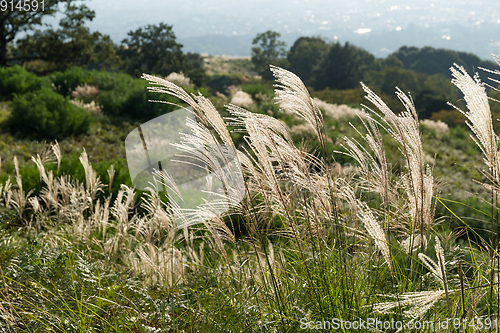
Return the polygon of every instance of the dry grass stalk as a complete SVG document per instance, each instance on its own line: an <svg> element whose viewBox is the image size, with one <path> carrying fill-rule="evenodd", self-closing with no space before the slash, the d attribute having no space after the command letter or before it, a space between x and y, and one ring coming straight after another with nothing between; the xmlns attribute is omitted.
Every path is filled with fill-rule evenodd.
<svg viewBox="0 0 500 333"><path fill-rule="evenodd" d="M414 235L418 232L423 236L428 236L434 220L435 204L433 200L434 190L434 179L432 175L432 168L425 164L425 155L423 151L420 134L418 116L412 100L398 88L396 93L406 110L397 115L372 91L363 84L362 86L367 94L366 98L376 106L382 113L381 121L385 124L387 130L395 140L399 143L401 152L405 156L407 164L406 165L408 172L406 176L402 178L403 183L409 203L411 218L410 223L407 227L407 232Z"/></svg>
<svg viewBox="0 0 500 333"><path fill-rule="evenodd" d="M445 290L439 290L433 291L410 292L404 293L398 296L388 296L394 298L400 298L396 301L378 303L373 306L374 311L385 314L393 313L393 309L400 307L406 307L408 308L402 312L405 316L416 319L422 318L436 303L446 295ZM456 292L453 289L450 293Z"/></svg>
<svg viewBox="0 0 500 333"><path fill-rule="evenodd" d="M359 218L363 223L368 233L375 242L376 246L381 252L392 273L394 274L392 262L391 255L389 248L389 244L387 240L386 234L378 222L370 208L364 202L358 201L358 214Z"/></svg>
<svg viewBox="0 0 500 333"><path fill-rule="evenodd" d="M277 81L275 93L275 99L279 106L286 111L296 114L302 118L311 126L318 137L321 137L321 130L323 126L323 117L319 108L314 100L310 96L307 89L301 80L294 74L281 68L271 65L271 69Z"/></svg>

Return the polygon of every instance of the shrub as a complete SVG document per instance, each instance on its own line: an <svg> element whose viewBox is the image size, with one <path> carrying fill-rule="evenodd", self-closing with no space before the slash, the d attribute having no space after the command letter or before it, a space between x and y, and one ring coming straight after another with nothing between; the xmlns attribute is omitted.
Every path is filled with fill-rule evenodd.
<svg viewBox="0 0 500 333"><path fill-rule="evenodd" d="M47 88L32 93L28 93L21 95L16 95L13 102L13 109L11 117L9 120L9 126L13 131L29 137L53 139L59 139L70 135L83 133L89 130L92 120L91 115L84 110L71 103L68 97L63 97L59 94L55 93L52 89Z"/></svg>
<svg viewBox="0 0 500 333"><path fill-rule="evenodd" d="M0 68L0 100L11 100L15 94L22 94L38 90L45 86L49 88L50 84L47 79L38 77L34 74L17 65L12 67L6 67Z"/></svg>
<svg viewBox="0 0 500 333"><path fill-rule="evenodd" d="M255 83L257 84L246 84L241 87L242 91L252 95L252 98L257 99L263 99L258 97L263 96L265 96L264 95L270 98L274 97L274 90L273 86L268 84L268 85L260 83Z"/></svg>
<svg viewBox="0 0 500 333"><path fill-rule="evenodd" d="M243 81L242 77L238 75L226 74L216 74L210 76L207 80L207 86L216 92L226 93L228 87L240 85Z"/></svg>
<svg viewBox="0 0 500 333"><path fill-rule="evenodd" d="M172 102L178 101L170 96L153 94L147 91L147 82L141 79L136 79L127 74L94 70L90 71L79 68L71 68L63 72L54 73L51 77L53 83L57 91L64 96L71 96L82 100L89 105L92 101L101 107L102 113L108 116L141 121L147 120L173 110L174 106L166 104L148 102L148 100L162 100Z"/></svg>
<svg viewBox="0 0 500 333"><path fill-rule="evenodd" d="M78 67L72 67L63 72L57 72L53 73L50 77L57 91L64 96L69 96L78 86L82 85L87 82L91 79L91 72Z"/></svg>
<svg viewBox="0 0 500 333"><path fill-rule="evenodd" d="M151 93L147 90L148 83L144 80L140 79L135 79L128 75L123 73L105 72L94 71L92 74L91 84L96 85L100 92L96 99L97 103L102 106L103 114L114 117L127 118L134 120L148 120L171 111L176 108L170 104L156 103L152 103L148 100L162 100L176 103L177 99L165 94L160 95Z"/></svg>
<svg viewBox="0 0 500 333"><path fill-rule="evenodd" d="M433 113L430 119L436 121L441 121L445 123L449 126L452 127L457 126L461 126L466 127L466 123L465 125L466 118L463 114L456 110L441 110L441 111Z"/></svg>

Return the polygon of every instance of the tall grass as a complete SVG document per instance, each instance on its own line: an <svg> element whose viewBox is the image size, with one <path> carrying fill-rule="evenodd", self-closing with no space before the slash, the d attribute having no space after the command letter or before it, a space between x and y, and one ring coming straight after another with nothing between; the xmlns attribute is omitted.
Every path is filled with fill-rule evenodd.
<svg viewBox="0 0 500 333"><path fill-rule="evenodd" d="M452 317L451 325L467 325L499 318L497 211L499 184L498 138L493 130L487 97L482 83L458 67L452 68L453 83L463 91L468 110L463 112L488 165L486 188L492 192L491 236L484 240L461 219L461 229L451 230L435 214L436 205L448 206L439 196L432 164L427 162L422 144L420 124L411 96L396 90L404 110L396 113L363 84L369 106L357 112L363 127L356 129L359 137L345 137L343 153L357 162L357 169L341 170L335 167L335 153L329 149L324 113L296 75L281 68L270 67L276 79L275 100L281 112L297 117L316 137L318 154L314 154L304 145L295 146L287 125L269 115L251 112L233 104L226 106L230 116L223 119L207 97L187 93L171 82L147 74L142 77L150 82L150 92L171 94L191 106L199 122L190 124L192 131L177 145L184 154L203 159L226 188L225 194L216 193L220 199L189 210L178 208L164 192L148 191L137 206L135 189L122 185L116 198L101 195L105 186L113 182L114 169L108 170L108 179L99 179L85 152L79 157L85 174L85 183L46 167L50 162L60 165L62 157L57 143L33 159L44 185L38 196L23 188L18 169L14 180L0 186L0 205L6 208L0 246L0 322L4 331L93 331L97 332L222 331L308 331L323 327L328 320L358 321L373 318L383 321L403 321L410 325L425 320L436 324ZM244 176L244 199L235 203L236 184L220 170L218 150L199 151L218 143L236 150L239 168ZM398 144L404 165L398 170L393 169L385 151L388 144ZM156 189L163 185L176 191L176 183L168 174L158 173ZM243 133L245 145L237 148L227 127ZM234 208L222 215L212 214L223 201ZM190 226L179 228L176 224L180 217ZM430 327L414 331L439 331Z"/></svg>

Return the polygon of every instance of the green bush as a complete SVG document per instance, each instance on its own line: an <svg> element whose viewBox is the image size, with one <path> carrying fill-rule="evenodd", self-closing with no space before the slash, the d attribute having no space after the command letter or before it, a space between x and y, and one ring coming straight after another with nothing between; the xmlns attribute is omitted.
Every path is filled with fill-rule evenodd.
<svg viewBox="0 0 500 333"><path fill-rule="evenodd" d="M147 90L148 82L141 79L135 79L126 74L105 72L94 72L92 82L100 89L100 93L97 98L97 101L102 107L104 114L114 117L126 118L143 121L151 119L173 110L177 107L168 104L148 102L151 100L160 100L174 103L178 103L178 99L166 94L153 94Z"/></svg>
<svg viewBox="0 0 500 333"><path fill-rule="evenodd" d="M91 80L91 72L78 67L73 67L68 69L64 72L57 72L53 73L50 77L57 91L64 96L69 96L73 90L77 87Z"/></svg>
<svg viewBox="0 0 500 333"><path fill-rule="evenodd" d="M233 85L236 86L242 84L243 80L241 75L229 74L215 74L208 77L207 81L207 85L212 91L227 94L227 88Z"/></svg>
<svg viewBox="0 0 500 333"><path fill-rule="evenodd" d="M59 139L70 135L83 133L88 131L92 120L91 115L84 110L70 103L69 98L65 98L48 87L38 91L15 96L13 103L13 110L8 122L13 132L22 134L22 135L39 139L43 138L50 139Z"/></svg>
<svg viewBox="0 0 500 333"><path fill-rule="evenodd" d="M256 84L247 84L242 86L242 91L243 91L251 95L253 99L259 99L259 93L262 97L264 95L270 98L274 97L274 89L272 85L270 84L254 83Z"/></svg>
<svg viewBox="0 0 500 333"><path fill-rule="evenodd" d="M153 94L147 91L148 83L144 80L140 79L136 79L127 74L94 70L91 71L73 67L63 72L54 73L51 78L58 92L64 96L68 96L75 88L84 83L97 86L99 93L95 98L96 103L102 106L102 110L105 115L119 118L144 121L158 116L174 109L172 105L148 102L148 100L162 100L172 102L177 102L177 99L165 94Z"/></svg>
<svg viewBox="0 0 500 333"><path fill-rule="evenodd" d="M24 68L17 65L12 67L6 67L0 68L0 100L11 100L14 96L14 94L22 94L35 91L40 89L43 87L50 87L50 82L45 78L38 77L34 74L29 72Z"/></svg>

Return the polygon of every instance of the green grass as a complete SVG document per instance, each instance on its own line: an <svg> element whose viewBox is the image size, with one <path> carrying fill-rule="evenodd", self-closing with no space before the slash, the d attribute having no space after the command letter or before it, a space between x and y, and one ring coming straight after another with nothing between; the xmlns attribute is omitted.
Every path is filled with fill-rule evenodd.
<svg viewBox="0 0 500 333"><path fill-rule="evenodd" d="M38 197L41 209L37 210L29 202L21 214L15 205L5 206L6 197L0 193L0 331L9 332L312 332L326 320L339 319L351 321L373 318L383 321L409 321L404 303L396 304L413 293L442 290L441 273L422 261L423 255L446 271L448 291L422 316L422 320L441 321L451 318L498 318L500 307L498 287L490 282L498 275L499 257L488 241L495 239L490 230L496 218L488 204L490 193L470 179L485 181L476 168L483 169L482 155L464 128L456 127L442 134L424 126L420 128L426 163L435 159L433 173L437 180L447 184L440 193L434 193L437 213L426 238L427 244L413 251L405 251L404 246L408 232L401 224L411 219L403 183L407 173L403 151L390 134L380 131L393 172L391 181L396 199L384 210L381 196L368 190L357 174L339 176L330 180L352 184L355 198L364 201L379 221L388 217L395 229L387 231L388 257L381 253L379 240L371 234L354 210L365 207L331 193L344 188L336 187L319 196L315 191L321 184L298 190L284 174L277 185L283 197L270 195L274 184L259 192L255 187L271 176L262 172L259 177L246 174L247 194L238 211L233 211L219 224L201 223L185 229L174 229L165 198L126 189L130 184L125 157L124 138L138 123L116 122L111 118L97 117L90 133L66 138L59 142L62 158L59 170L55 161L44 166L58 179L51 184L62 189L61 180L68 181L67 191L60 190L50 202L44 193L50 186L43 182L31 157L44 150L49 144L14 136L3 128L0 134L0 186L8 180L16 184L13 156L19 158L21 183L25 191L34 189L31 198ZM359 134L349 123L366 135L358 118L332 119L323 111L327 138L321 139L311 134L293 135L294 144L303 148L293 151L292 156L309 153L328 159L331 151L340 150L343 136L360 139ZM256 100L255 114L275 116L292 128L303 123L298 117L279 109L267 84L251 82L240 87ZM101 191L94 198L86 184L86 173L79 159L84 148L95 171L102 181ZM230 97L219 95L209 97L218 109L229 102ZM335 162L356 164L352 156L334 154ZM112 163L116 169L113 185L109 190L107 171ZM249 156L259 158L276 148L270 144L257 154L253 150ZM232 132L236 147L244 147L243 133ZM383 302L396 302L388 312L375 311ZM0 109L0 119L9 115L9 104ZM442 244L444 263L440 258L436 239ZM306 179L311 182L327 176L316 174ZM408 305L425 306L413 299ZM417 332L436 332L429 328Z"/></svg>

